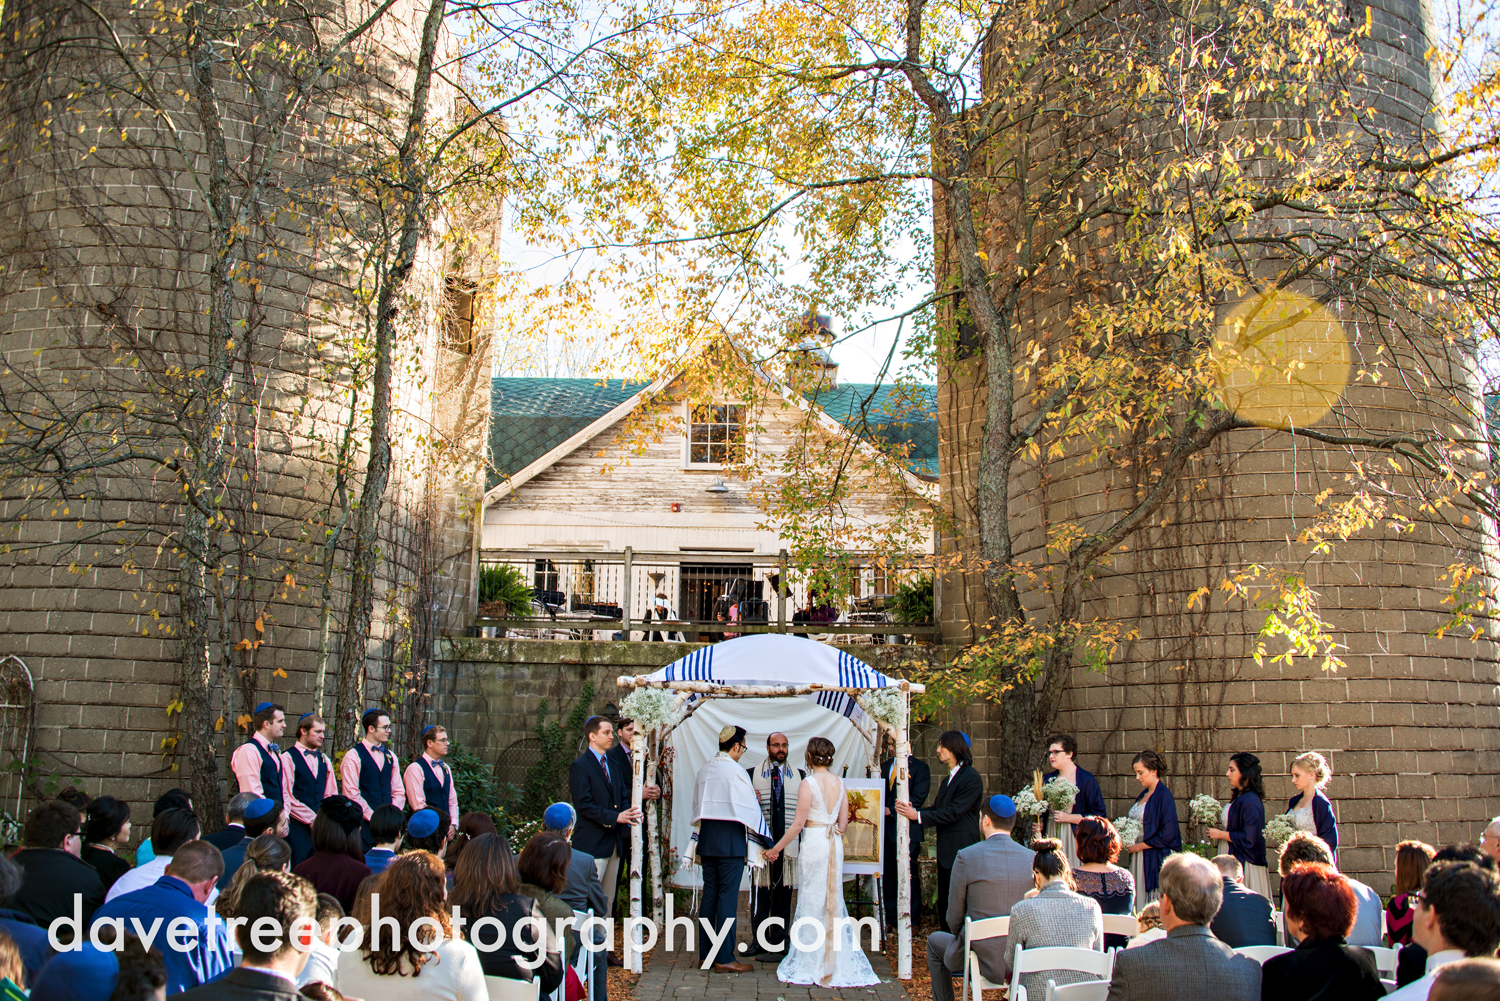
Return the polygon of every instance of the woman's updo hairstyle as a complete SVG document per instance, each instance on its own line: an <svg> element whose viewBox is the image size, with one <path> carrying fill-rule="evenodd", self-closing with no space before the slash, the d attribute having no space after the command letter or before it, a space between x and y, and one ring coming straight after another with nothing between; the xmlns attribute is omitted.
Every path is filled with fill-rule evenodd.
<svg viewBox="0 0 1500 1001"><path fill-rule="evenodd" d="M1033 862L1033 870L1049 881L1060 877L1064 879L1069 889L1075 889L1071 867L1063 851L1061 840L1046 838L1033 840L1030 847L1036 852Z"/></svg>
<svg viewBox="0 0 1500 1001"><path fill-rule="evenodd" d="M1161 779L1167 775L1167 764L1165 758L1158 752L1152 749L1146 749L1134 756L1131 762L1132 766L1137 763L1141 764L1148 770L1154 773Z"/></svg>
<svg viewBox="0 0 1500 1001"><path fill-rule="evenodd" d="M1300 755L1293 760L1292 765L1303 769L1314 777L1316 789L1323 789L1327 784L1332 774L1331 765L1323 755L1313 750Z"/></svg>
<svg viewBox="0 0 1500 1001"><path fill-rule="evenodd" d="M805 755L806 764L810 767L831 767L836 749L834 744L825 737L813 737L808 742Z"/></svg>

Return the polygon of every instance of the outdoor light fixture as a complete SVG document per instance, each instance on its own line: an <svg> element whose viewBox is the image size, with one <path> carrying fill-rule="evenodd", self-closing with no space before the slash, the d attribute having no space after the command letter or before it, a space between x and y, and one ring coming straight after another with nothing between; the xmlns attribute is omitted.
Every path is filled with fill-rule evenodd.
<svg viewBox="0 0 1500 1001"><path fill-rule="evenodd" d="M716 477L714 483L706 488L706 492L713 494L725 494L730 492L722 477Z"/></svg>

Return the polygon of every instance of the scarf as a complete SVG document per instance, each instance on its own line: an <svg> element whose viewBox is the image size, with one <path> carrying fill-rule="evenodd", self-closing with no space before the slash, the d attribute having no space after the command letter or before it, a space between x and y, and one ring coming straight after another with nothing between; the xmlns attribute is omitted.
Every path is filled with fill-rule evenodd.
<svg viewBox="0 0 1500 1001"><path fill-rule="evenodd" d="M697 775L694 791L692 850L695 860L697 854L698 828L702 820L720 820L740 823L747 829L747 863L753 870L764 867L763 850L774 843L764 815L758 802L749 776L727 752L721 751L701 768Z"/></svg>

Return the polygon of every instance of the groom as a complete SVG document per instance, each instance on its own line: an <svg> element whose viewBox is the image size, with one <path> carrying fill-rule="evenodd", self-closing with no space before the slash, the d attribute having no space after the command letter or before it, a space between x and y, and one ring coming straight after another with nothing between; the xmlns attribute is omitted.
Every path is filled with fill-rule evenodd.
<svg viewBox="0 0 1500 1001"><path fill-rule="evenodd" d="M753 853L756 866L761 865L760 850L771 845L770 834L748 774L737 764L747 747L745 728L729 725L719 731L719 753L699 770L694 790L693 817L695 851L702 869L703 889L699 915L699 949L701 969L711 965L715 972L734 973L752 971L753 965L735 960L738 894L749 851ZM718 940L717 952L711 956L712 937Z"/></svg>

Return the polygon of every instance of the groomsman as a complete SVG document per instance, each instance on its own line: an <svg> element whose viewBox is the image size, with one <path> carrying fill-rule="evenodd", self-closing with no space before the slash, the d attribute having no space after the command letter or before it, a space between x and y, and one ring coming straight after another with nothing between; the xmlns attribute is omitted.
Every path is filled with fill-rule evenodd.
<svg viewBox="0 0 1500 1001"><path fill-rule="evenodd" d="M368 852L374 845L369 826L369 821L374 809L383 805L392 805L405 809L406 796L396 755L386 746L392 731L390 716L379 707L366 710L360 721L364 736L341 760L341 793L359 807L362 813L361 826L364 852Z"/></svg>
<svg viewBox="0 0 1500 1001"><path fill-rule="evenodd" d="M262 702L255 707L251 721L252 736L234 752L231 758L231 769L238 782L238 793L250 792L259 797L268 798L281 805L284 796L281 751L275 743L284 733L286 722L283 707L272 702Z"/></svg>
<svg viewBox="0 0 1500 1001"><path fill-rule="evenodd" d="M606 917L613 909L621 856L628 843L629 827L639 821L642 813L632 807L625 791L628 787L618 780L608 761L608 753L614 742L613 725L605 717L593 716L586 723L587 749L570 765L568 781L571 799L578 815L571 845L594 858L606 900Z"/></svg>
<svg viewBox="0 0 1500 1001"><path fill-rule="evenodd" d="M448 823L447 837L451 838L456 832L459 819L457 794L451 771L443 760L449 751L450 739L442 726L429 726L423 731L424 753L407 767L404 773L404 785L407 801L413 811L430 807L438 812Z"/></svg>
<svg viewBox="0 0 1500 1001"><path fill-rule="evenodd" d="M948 902L954 861L959 851L982 840L979 822L979 806L983 793L983 781L972 765L972 753L965 735L957 731L945 731L939 738L937 754L941 763L950 770L942 782L932 805L919 811L906 801L896 801L896 812L907 819L936 829L938 882L936 905L940 925L945 932L958 934L948 923Z"/></svg>
<svg viewBox="0 0 1500 1001"><path fill-rule="evenodd" d="M314 713L307 713L299 719L296 741L290 750L282 753L284 801L289 811L289 843L292 850L292 867L298 865L313 854L311 828L323 798L339 793L332 763L320 750L326 735L326 720Z"/></svg>
<svg viewBox="0 0 1500 1001"><path fill-rule="evenodd" d="M767 866L767 886L760 886L758 881L751 882L753 943L756 948L762 950L756 958L762 961L778 961L783 957L792 914L792 891L794 887L799 844L794 840L778 858ZM801 781L806 777L803 770L788 765L789 741L785 734L776 731L767 737L767 758L759 767L747 770L774 843L778 842L795 820Z"/></svg>
<svg viewBox="0 0 1500 1001"><path fill-rule="evenodd" d="M886 808L882 883L885 925L894 928L898 921L897 835L897 824L903 822L910 824L909 859L910 905L912 928L920 928L922 904L920 871L918 863L922 848L923 826L915 821L902 821L896 816L893 807ZM930 790L930 767L914 754L908 757L908 798L919 812ZM886 780L886 803L895 804L898 784L892 779L892 764L894 760L894 739L887 737L887 756L881 766L881 777Z"/></svg>

